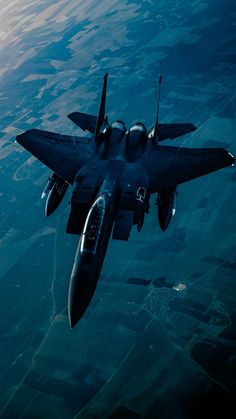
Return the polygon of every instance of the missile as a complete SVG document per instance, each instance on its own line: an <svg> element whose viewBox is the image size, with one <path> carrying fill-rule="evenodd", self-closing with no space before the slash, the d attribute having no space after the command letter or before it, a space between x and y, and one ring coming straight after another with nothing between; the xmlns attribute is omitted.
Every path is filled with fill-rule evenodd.
<svg viewBox="0 0 236 419"><path fill-rule="evenodd" d="M42 193L41 198L42 199L46 198L48 195L50 191L54 185L55 183L59 178L54 172L52 176L48 178L48 181Z"/></svg>
<svg viewBox="0 0 236 419"><path fill-rule="evenodd" d="M68 187L68 183L66 182L60 177L55 173L53 173L53 174L49 179L45 187L41 196L41 199L47 198L45 206L45 215L46 217L50 215L55 211L62 201Z"/></svg>
<svg viewBox="0 0 236 419"><path fill-rule="evenodd" d="M164 231L165 231L169 225L172 218L175 214L176 210L176 195L177 197L176 187L174 187L160 192L159 191L157 203L158 209L158 218L160 226L163 232Z"/></svg>
<svg viewBox="0 0 236 419"><path fill-rule="evenodd" d="M47 217L51 215L58 207L62 201L69 185L63 180L62 179L55 182L55 183L49 193L46 201L45 208L45 216Z"/></svg>

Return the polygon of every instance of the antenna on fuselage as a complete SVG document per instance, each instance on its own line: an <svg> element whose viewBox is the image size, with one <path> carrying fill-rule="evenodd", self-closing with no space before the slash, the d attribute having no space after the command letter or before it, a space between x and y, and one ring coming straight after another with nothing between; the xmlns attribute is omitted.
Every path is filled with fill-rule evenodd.
<svg viewBox="0 0 236 419"><path fill-rule="evenodd" d="M157 105L156 120L154 129L153 138L158 141L158 136L159 120L159 115L160 101L161 87L162 79L162 75L159 76L158 89L158 96Z"/></svg>

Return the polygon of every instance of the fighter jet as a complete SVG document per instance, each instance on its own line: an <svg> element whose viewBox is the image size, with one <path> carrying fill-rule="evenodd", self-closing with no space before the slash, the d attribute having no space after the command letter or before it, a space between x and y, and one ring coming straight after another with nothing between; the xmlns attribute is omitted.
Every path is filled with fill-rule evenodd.
<svg viewBox="0 0 236 419"><path fill-rule="evenodd" d="M152 194L157 195L157 216L162 230L166 230L176 210L176 198L178 185L230 165L234 165L235 159L233 155L222 148L187 148L161 145L162 141L176 138L196 130L192 123L159 123L159 113L161 77L159 81L156 120L153 128L148 131L143 122L138 122L128 129L123 121L119 120L109 123L105 108L107 85L107 75L105 73L99 108L97 116L79 112L69 113L68 118L84 131L92 133L91 137L61 135L53 132L31 129L16 137L16 141L49 168L53 172L41 197L46 197L45 215L49 217L61 203L69 184L72 188L69 216L66 229L67 233L80 235L69 285L68 306L69 325L73 328L83 315L93 297L102 267L110 237L114 240L128 240L131 230L135 224L140 232L149 209L149 201Z"/></svg>

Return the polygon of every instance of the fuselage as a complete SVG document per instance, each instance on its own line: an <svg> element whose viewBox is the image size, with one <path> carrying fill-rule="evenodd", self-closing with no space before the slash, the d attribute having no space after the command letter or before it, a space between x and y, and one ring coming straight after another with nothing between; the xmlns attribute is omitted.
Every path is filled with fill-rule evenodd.
<svg viewBox="0 0 236 419"><path fill-rule="evenodd" d="M143 127L137 125L138 131L127 132L123 122L118 121L113 123L108 131L97 139L94 158L78 172L74 183L71 204L71 221L69 217L70 232L73 232L73 221L75 225L75 233L81 234L74 262L70 283L68 300L69 320L72 328L83 315L89 304L95 291L102 267L113 226L113 238L127 240L134 223L142 226L144 215L147 211L149 198L148 189L148 176L138 161L138 155L136 161L132 155L132 162L129 158L132 141L140 141L139 137L145 133ZM80 231L78 229L78 220L81 216Z"/></svg>

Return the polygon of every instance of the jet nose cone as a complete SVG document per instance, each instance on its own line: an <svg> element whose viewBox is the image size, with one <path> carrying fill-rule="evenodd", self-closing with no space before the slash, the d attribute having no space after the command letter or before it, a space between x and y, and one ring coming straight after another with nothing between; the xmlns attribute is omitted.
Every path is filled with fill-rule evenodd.
<svg viewBox="0 0 236 419"><path fill-rule="evenodd" d="M77 318L74 312L68 307L68 316L70 328L73 329L75 327L79 320L79 318Z"/></svg>
<svg viewBox="0 0 236 419"><path fill-rule="evenodd" d="M68 317L70 328L73 329L77 322L76 321L70 309L69 308L68 306Z"/></svg>
<svg viewBox="0 0 236 419"><path fill-rule="evenodd" d="M84 265L83 261L79 260L76 268L71 276L69 287L68 298L68 314L70 327L73 328L80 320L84 314L88 307L91 301L94 294L99 277L99 272L97 272L92 275L90 275L86 268L86 265Z"/></svg>
<svg viewBox="0 0 236 419"><path fill-rule="evenodd" d="M81 318L86 310L89 304L90 300L87 295L86 291L84 291L84 282L88 279L84 277L80 278L79 272L76 276L72 276L70 280L68 298L68 316L70 327L72 330Z"/></svg>
<svg viewBox="0 0 236 419"><path fill-rule="evenodd" d="M83 310L83 306L85 302L85 297L82 292L82 299L81 296L81 288L80 284L79 271L76 276L71 276L69 287L68 298L68 314L69 324L71 329L74 328L82 316L85 310Z"/></svg>

